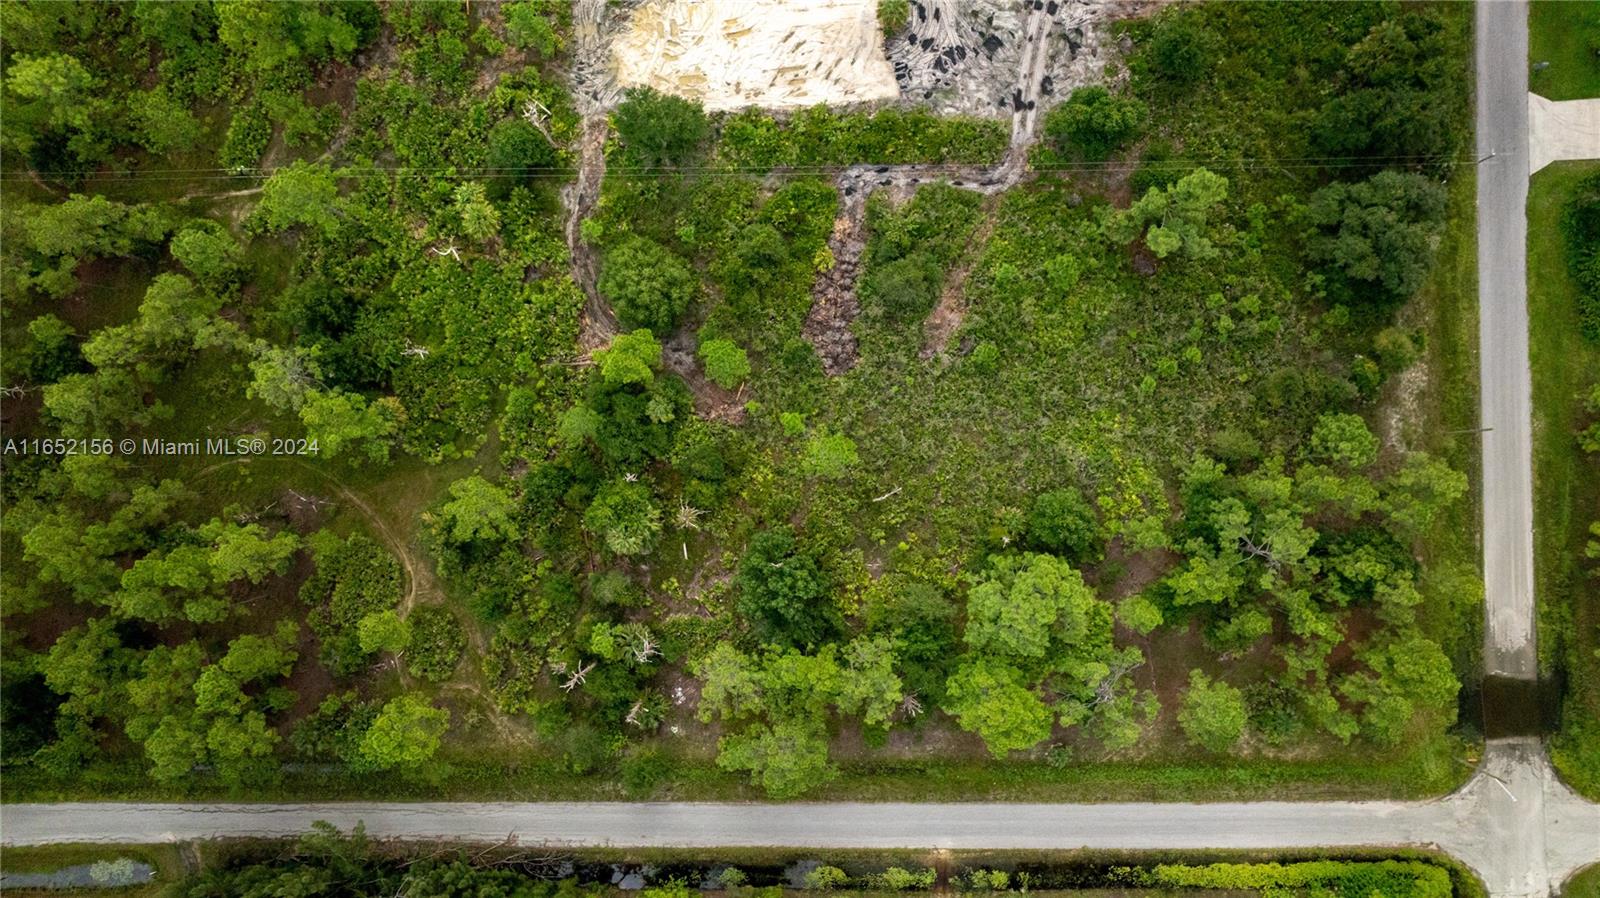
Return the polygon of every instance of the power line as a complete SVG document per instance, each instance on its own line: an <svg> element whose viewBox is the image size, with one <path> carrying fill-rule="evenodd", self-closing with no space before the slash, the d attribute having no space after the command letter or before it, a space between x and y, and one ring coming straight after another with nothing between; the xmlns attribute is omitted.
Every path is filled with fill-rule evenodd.
<svg viewBox="0 0 1600 898"><path fill-rule="evenodd" d="M1243 169L1290 169L1387 167L1395 165L1424 164L1453 167L1478 164L1481 160L1470 156L1386 156L1222 157L1152 161L1061 161L1030 164L1029 169L1039 172L1087 173L1141 169L1163 171L1189 170L1197 167ZM607 173L630 178L693 177L811 176L838 175L852 170L865 174L909 171L934 176L984 177L996 164L974 163L857 163L841 164L755 166L728 164L724 165L607 167ZM482 167L444 166L342 166L332 170L337 179L405 178L569 180L577 175L575 166ZM156 169L133 172L75 171L50 173L51 177L68 177L91 182L249 181L266 179L287 167ZM0 175L0 181L33 181L32 174L12 172Z"/></svg>

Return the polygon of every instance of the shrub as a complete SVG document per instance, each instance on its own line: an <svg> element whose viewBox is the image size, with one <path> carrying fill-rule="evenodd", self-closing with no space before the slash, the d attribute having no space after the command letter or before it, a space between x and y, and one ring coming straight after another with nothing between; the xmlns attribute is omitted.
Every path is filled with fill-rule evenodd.
<svg viewBox="0 0 1600 898"><path fill-rule="evenodd" d="M647 486L643 483L618 479L610 482L599 490L584 516L584 527L603 540L608 550L620 555L644 555L653 549L662 527L660 512Z"/></svg>
<svg viewBox="0 0 1600 898"><path fill-rule="evenodd" d="M661 333L669 332L694 299L698 291L698 281L686 262L666 247L644 237L632 236L605 253L597 286L613 305L621 322L630 330L642 328Z"/></svg>
<svg viewBox="0 0 1600 898"><path fill-rule="evenodd" d="M1561 222L1569 271L1579 289L1578 306L1579 325L1584 336L1593 342L1600 342L1600 175L1590 175L1581 182L1565 206Z"/></svg>
<svg viewBox="0 0 1600 898"><path fill-rule="evenodd" d="M909 0L879 0L877 7L878 20L883 34L887 38L902 30L908 24L911 10Z"/></svg>
<svg viewBox="0 0 1600 898"><path fill-rule="evenodd" d="M259 103L252 103L236 109L226 133L218 157L221 165L231 170L239 171L255 167L266 150L272 136L272 123L264 107Z"/></svg>
<svg viewBox="0 0 1600 898"><path fill-rule="evenodd" d="M490 129L485 154L485 165L493 175L490 179L490 192L502 196L512 184L529 182L539 169L552 168L558 161L557 150L535 126L520 118L511 118L498 123Z"/></svg>
<svg viewBox="0 0 1600 898"><path fill-rule="evenodd" d="M1142 126L1146 113L1144 105L1136 99L1116 96L1098 85L1076 89L1067 101L1054 109L1045 117L1044 133L1061 147L1088 161L1099 161L1108 158L1136 135Z"/></svg>
<svg viewBox="0 0 1600 898"><path fill-rule="evenodd" d="M890 867L882 872L871 876L870 881L874 888L889 891L927 890L932 888L936 880L936 871L931 868L924 868L915 872L899 867Z"/></svg>
<svg viewBox="0 0 1600 898"><path fill-rule="evenodd" d="M434 683L446 681L454 674L466 646L466 639L462 626L452 612L440 606L422 606L415 609L408 618L411 625L412 637L405 659L409 670L423 679Z"/></svg>
<svg viewBox="0 0 1600 898"><path fill-rule="evenodd" d="M807 441L802 462L802 470L808 476L835 478L842 476L860 461L854 441L844 434L831 433L825 428L821 428Z"/></svg>
<svg viewBox="0 0 1600 898"><path fill-rule="evenodd" d="M1194 669L1191 673L1189 688L1184 695L1178 717L1180 724L1191 743L1213 752L1226 752L1234 746L1242 734L1247 720L1247 714L1243 693L1238 689L1222 681L1213 681L1202 672Z"/></svg>
<svg viewBox="0 0 1600 898"><path fill-rule="evenodd" d="M1032 546L1075 561L1092 559L1099 552L1098 525L1094 510L1077 489L1062 489L1042 493L1035 498L1027 517L1027 536Z"/></svg>
<svg viewBox="0 0 1600 898"><path fill-rule="evenodd" d="M738 611L763 641L786 646L812 646L824 644L838 634L841 626L830 596L830 586L814 554L800 545L793 529L787 526L779 526L753 536L739 567L735 582L739 592Z"/></svg>
<svg viewBox="0 0 1600 898"><path fill-rule="evenodd" d="M1316 191L1307 205L1304 216L1313 229L1307 234L1307 254L1354 292L1349 298L1370 298L1379 301L1407 298L1421 286L1429 270L1435 244L1443 222L1447 201L1444 186L1422 175L1385 170L1359 183L1333 183Z"/></svg>
<svg viewBox="0 0 1600 898"><path fill-rule="evenodd" d="M1192 16L1168 14L1157 19L1150 40L1148 57L1154 71L1161 79L1177 85L1192 84L1206 75L1213 62L1214 54L1211 34L1195 24Z"/></svg>
<svg viewBox="0 0 1600 898"><path fill-rule="evenodd" d="M705 368L706 376L725 389L733 389L749 377L751 369L746 352L730 340L722 339L712 339L700 344L697 354Z"/></svg>
<svg viewBox="0 0 1600 898"><path fill-rule="evenodd" d="M1364 468L1376 460L1380 442L1358 415L1329 413L1319 417L1314 427L1311 438L1311 453L1314 458L1354 469Z"/></svg>
<svg viewBox="0 0 1600 898"><path fill-rule="evenodd" d="M401 596L401 569L399 563L375 542L359 534L342 541L325 530L309 538L316 569L300 590L300 599L312 607L308 622L321 643L321 660L335 676L349 675L360 669L368 655L360 645L358 631L359 621L369 613L394 608Z"/></svg>
<svg viewBox="0 0 1600 898"><path fill-rule="evenodd" d="M648 167L682 165L688 161L710 134L710 123L704 111L698 104L645 87L635 87L626 91L624 100L611 115L613 123L631 164Z"/></svg>
<svg viewBox="0 0 1600 898"><path fill-rule="evenodd" d="M839 867L828 865L820 865L807 872L804 878L804 884L807 889L818 890L830 890L844 887L849 881L849 876Z"/></svg>

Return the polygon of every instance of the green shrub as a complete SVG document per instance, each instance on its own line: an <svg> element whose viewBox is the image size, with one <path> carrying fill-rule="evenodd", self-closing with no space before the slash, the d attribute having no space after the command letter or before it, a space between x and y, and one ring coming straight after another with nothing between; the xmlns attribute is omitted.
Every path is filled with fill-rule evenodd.
<svg viewBox="0 0 1600 898"><path fill-rule="evenodd" d="M322 646L322 662L337 676L347 676L359 670L369 656L360 645L358 630L360 620L370 613L393 609L401 597L401 569L399 563L378 544L360 534L341 540L326 531L320 531L309 539L316 570L300 589L300 599L313 608L307 617Z"/></svg>
<svg viewBox="0 0 1600 898"><path fill-rule="evenodd" d="M1235 745L1243 733L1247 720L1247 714L1243 694L1239 689L1219 680L1213 681L1202 672L1191 671L1189 688L1184 694L1178 717L1181 725L1190 742L1214 752L1226 752Z"/></svg>
<svg viewBox="0 0 1600 898"><path fill-rule="evenodd" d="M1059 146L1088 161L1100 161L1108 158L1138 134L1146 117L1146 109L1141 102L1130 97L1118 97L1099 85L1076 89L1068 100L1048 113L1044 123L1044 133Z"/></svg>
<svg viewBox="0 0 1600 898"><path fill-rule="evenodd" d="M909 0L878 0L877 9L878 19L882 32L886 38L891 36L905 28L909 21L911 10Z"/></svg>
<svg viewBox="0 0 1600 898"><path fill-rule="evenodd" d="M1564 208L1561 223L1569 272L1579 288L1578 307L1579 326L1584 336L1593 342L1600 342L1600 175L1591 175L1581 181Z"/></svg>
<svg viewBox="0 0 1600 898"><path fill-rule="evenodd" d="M700 343L697 354L705 368L706 376L725 389L733 389L746 380L750 373L751 369L746 352L730 340L716 339Z"/></svg>
<svg viewBox="0 0 1600 898"><path fill-rule="evenodd" d="M644 237L632 236L605 253L597 287L611 302L624 326L631 330L642 328L664 334L669 333L698 293L698 280L685 261L666 247Z"/></svg>
<svg viewBox="0 0 1600 898"><path fill-rule="evenodd" d="M466 647L466 639L462 626L453 613L443 607L430 605L417 607L407 619L411 623L412 633L410 647L405 657L407 667L414 674L430 682L443 682L453 675Z"/></svg>
<svg viewBox="0 0 1600 898"><path fill-rule="evenodd" d="M257 166L271 139L273 129L271 119L261 103L251 103L235 109L218 156L220 165L231 170L245 170Z"/></svg>
<svg viewBox="0 0 1600 898"><path fill-rule="evenodd" d="M710 133L710 123L703 109L696 103L646 87L637 87L626 90L624 101L612 112L612 121L631 165L645 167L676 166L687 164Z"/></svg>
<svg viewBox="0 0 1600 898"><path fill-rule="evenodd" d="M1027 534L1029 543L1035 547L1077 562L1090 560L1099 554L1098 522L1094 510L1079 490L1069 488L1041 493L1034 499L1027 518Z"/></svg>
<svg viewBox="0 0 1600 898"><path fill-rule="evenodd" d="M845 887L849 882L850 878L843 870L836 866L826 865L820 865L807 872L804 878L804 884L807 889L816 890L831 890Z"/></svg>

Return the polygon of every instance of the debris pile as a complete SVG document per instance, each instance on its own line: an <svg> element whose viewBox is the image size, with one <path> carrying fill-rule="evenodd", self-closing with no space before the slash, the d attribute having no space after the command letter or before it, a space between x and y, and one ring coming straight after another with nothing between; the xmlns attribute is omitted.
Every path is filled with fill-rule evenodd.
<svg viewBox="0 0 1600 898"><path fill-rule="evenodd" d="M708 111L742 109L746 107L789 108L860 103L898 98L899 92L892 69L883 51L875 0L787 0L758 4L745 0L647 0L634 9L626 27L612 44L612 59L617 81L621 86L647 86L701 102Z"/></svg>
<svg viewBox="0 0 1600 898"><path fill-rule="evenodd" d="M889 56L904 100L927 104L940 113L1003 116L1023 111L1078 86L1102 82L1106 58L1102 53L1098 26L1113 15L1116 4L1087 0L912 0L908 27L889 42ZM1045 50L1038 63L1037 98L1026 96L1019 83L1019 72L1033 67L1026 58L1031 50ZM1049 41L1049 48L1030 46L1038 41Z"/></svg>

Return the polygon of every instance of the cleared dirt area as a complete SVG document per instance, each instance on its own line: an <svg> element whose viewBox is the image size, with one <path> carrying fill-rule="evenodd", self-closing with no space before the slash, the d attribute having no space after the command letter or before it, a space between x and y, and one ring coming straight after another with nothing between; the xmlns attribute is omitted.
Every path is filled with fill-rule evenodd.
<svg viewBox="0 0 1600 898"><path fill-rule="evenodd" d="M751 106L790 108L829 104L851 104L896 98L899 93L892 68L884 52L873 0L795 0L758 4L742 0L651 0L639 6L611 48L618 81L623 86L649 86L701 102L709 111L736 110Z"/></svg>

